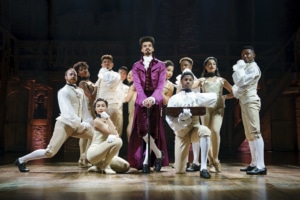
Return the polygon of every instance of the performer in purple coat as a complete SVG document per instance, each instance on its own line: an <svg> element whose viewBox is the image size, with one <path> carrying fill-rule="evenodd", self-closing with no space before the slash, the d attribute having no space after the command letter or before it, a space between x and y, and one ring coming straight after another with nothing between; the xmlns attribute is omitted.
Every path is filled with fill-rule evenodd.
<svg viewBox="0 0 300 200"><path fill-rule="evenodd" d="M143 36L139 41L141 47L142 57L139 61L134 64L132 68L133 82L137 92L132 130L128 146L128 161L130 166L139 170L142 169L144 173L150 173L150 167L153 163L157 172L161 170L161 166L166 166L169 164L166 143L163 126L161 112L163 104L163 98L162 94L165 83L166 72L166 68L164 63L153 56L154 48L154 38L150 36ZM150 135L150 149L154 152L156 159L153 156L151 160L152 163L148 163L148 134ZM148 130L147 109L150 109L150 123L151 127L150 134Z"/></svg>

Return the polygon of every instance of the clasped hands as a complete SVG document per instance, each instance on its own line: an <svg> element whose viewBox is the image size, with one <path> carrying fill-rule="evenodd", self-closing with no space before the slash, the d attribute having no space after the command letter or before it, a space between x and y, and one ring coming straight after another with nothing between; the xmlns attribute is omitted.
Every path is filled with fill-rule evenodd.
<svg viewBox="0 0 300 200"><path fill-rule="evenodd" d="M191 124L192 120L192 114L190 110L191 109L183 109L183 112L180 113L178 117L178 123L182 126L189 126L187 125Z"/></svg>
<svg viewBox="0 0 300 200"><path fill-rule="evenodd" d="M150 97L146 98L143 102L143 106L149 108L153 105L154 105L155 101L156 100L152 97Z"/></svg>

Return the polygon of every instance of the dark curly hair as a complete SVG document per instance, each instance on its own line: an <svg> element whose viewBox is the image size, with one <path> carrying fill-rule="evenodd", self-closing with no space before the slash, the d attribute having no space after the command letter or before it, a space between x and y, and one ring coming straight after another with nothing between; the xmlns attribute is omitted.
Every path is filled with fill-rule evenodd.
<svg viewBox="0 0 300 200"><path fill-rule="evenodd" d="M83 66L87 68L89 68L89 64L88 66L87 62L81 61L78 62L73 65L73 68L76 70L77 74L79 69L82 65Z"/></svg>

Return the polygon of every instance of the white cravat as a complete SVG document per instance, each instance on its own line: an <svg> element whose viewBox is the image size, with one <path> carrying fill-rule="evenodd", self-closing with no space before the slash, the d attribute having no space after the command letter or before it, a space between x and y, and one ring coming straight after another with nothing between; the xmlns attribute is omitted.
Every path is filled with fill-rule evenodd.
<svg viewBox="0 0 300 200"><path fill-rule="evenodd" d="M151 61L153 58L152 56L143 56L143 60L144 68L147 70Z"/></svg>

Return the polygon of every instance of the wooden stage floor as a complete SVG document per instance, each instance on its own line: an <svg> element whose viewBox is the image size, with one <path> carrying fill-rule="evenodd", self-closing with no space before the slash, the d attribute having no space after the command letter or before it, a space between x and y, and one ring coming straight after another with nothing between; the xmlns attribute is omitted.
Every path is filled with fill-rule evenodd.
<svg viewBox="0 0 300 200"><path fill-rule="evenodd" d="M219 199L225 200L230 199L256 199L260 200L267 199L285 199L289 200L300 199L300 154L295 152L276 153L266 152L265 157L268 170L268 174L264 176L251 176L239 171L240 168L246 166L250 158L248 153L238 153L233 155L221 156L222 172L217 174L212 174L211 179L204 179L199 177L199 172L180 174L175 174L175 170L171 166L163 167L161 172L157 173L144 174L132 168L127 174L108 175L96 173L90 173L83 169L78 167L76 160L71 161L67 159L54 158L37 161L31 161L26 165L30 169L30 173L20 173L17 168L12 163L17 158L15 154L9 155L10 154L0 155L0 168L1 172L0 181L0 199L47 199L51 200L66 199L71 200L92 199L103 199L108 200L112 199L139 200L146 199L151 200L162 199L166 200Z"/></svg>

